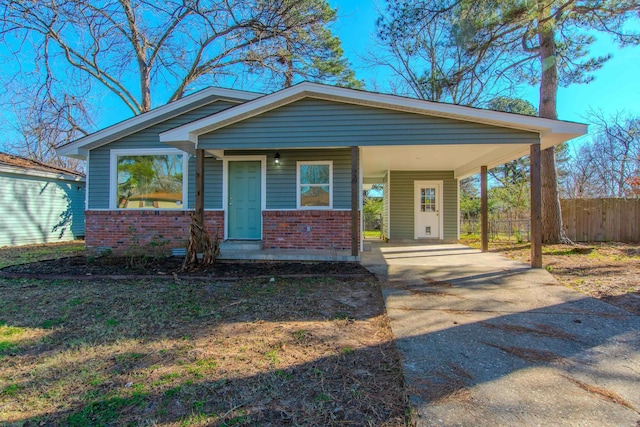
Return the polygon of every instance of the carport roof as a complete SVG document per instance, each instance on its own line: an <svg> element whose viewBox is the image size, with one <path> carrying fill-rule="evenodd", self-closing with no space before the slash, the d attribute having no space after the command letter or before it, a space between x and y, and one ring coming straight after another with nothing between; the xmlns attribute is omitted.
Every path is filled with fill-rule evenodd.
<svg viewBox="0 0 640 427"><path fill-rule="evenodd" d="M534 132L540 136L542 149L556 145L586 133L587 125L583 124L488 110L451 104L441 103L370 92L309 82L304 82L294 86L257 98L220 112L164 132L160 134L160 141L187 151L193 151L197 146L199 136L288 104L306 98L312 98L395 110L478 123L500 127Z"/></svg>
<svg viewBox="0 0 640 427"><path fill-rule="evenodd" d="M60 154L84 159L90 150L106 144L189 110L220 99L233 100L237 105L206 117L166 131L159 135L160 141L193 154L198 145L199 136L295 102L307 98L317 99L406 112L427 116L439 117L529 132L538 136L543 149L585 134L588 126L583 124L488 110L451 104L434 102L308 82L304 82L267 95L228 89L210 88L190 95L180 100L155 109L74 141L58 149ZM481 164L491 167L528 154L529 146L525 144L496 144L466 145L461 140L459 144L420 146L404 146L392 143L384 147L362 147L364 175L372 177L382 176L388 169L421 170L454 170L457 177L463 177L477 172Z"/></svg>

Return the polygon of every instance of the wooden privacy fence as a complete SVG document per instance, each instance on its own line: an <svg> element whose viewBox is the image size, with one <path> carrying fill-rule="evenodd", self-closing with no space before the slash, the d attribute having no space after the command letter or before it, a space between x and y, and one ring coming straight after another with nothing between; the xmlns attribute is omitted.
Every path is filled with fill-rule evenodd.
<svg viewBox="0 0 640 427"><path fill-rule="evenodd" d="M640 242L640 199L602 198L604 199L571 199L561 200L561 204L564 228L568 238L575 241L607 241Z"/></svg>

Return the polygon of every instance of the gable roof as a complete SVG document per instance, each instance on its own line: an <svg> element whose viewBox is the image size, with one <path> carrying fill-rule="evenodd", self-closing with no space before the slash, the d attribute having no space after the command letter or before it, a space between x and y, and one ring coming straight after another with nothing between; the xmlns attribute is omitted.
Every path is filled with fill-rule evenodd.
<svg viewBox="0 0 640 427"><path fill-rule="evenodd" d="M61 155L79 158L85 158L88 150L105 145L118 139L162 122L168 119L216 101L227 101L240 103L257 98L264 94L214 87L210 87L186 96L180 99L125 120L57 148L57 152Z"/></svg>
<svg viewBox="0 0 640 427"><path fill-rule="evenodd" d="M44 163L19 156L0 152L0 172L44 177L49 178L79 181L84 181L85 174L65 168L49 165Z"/></svg>
<svg viewBox="0 0 640 427"><path fill-rule="evenodd" d="M160 141L187 151L193 151L197 146L199 136L215 130L305 98L312 98L408 112L425 115L449 118L453 119L539 133L543 149L585 134L588 127L583 124L488 110L471 107L422 100L308 82L304 82L294 86L249 101L212 115L186 124L164 132L160 134Z"/></svg>

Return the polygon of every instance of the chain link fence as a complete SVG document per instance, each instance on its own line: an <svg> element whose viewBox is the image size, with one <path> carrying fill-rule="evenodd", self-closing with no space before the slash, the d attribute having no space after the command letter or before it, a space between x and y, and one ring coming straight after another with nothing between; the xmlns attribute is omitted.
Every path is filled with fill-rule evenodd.
<svg viewBox="0 0 640 427"><path fill-rule="evenodd" d="M489 240L493 241L498 240L506 240L520 242L530 242L530 219L493 219L489 221ZM460 233L461 237L468 235L479 235L481 231L481 224L480 219L460 219Z"/></svg>

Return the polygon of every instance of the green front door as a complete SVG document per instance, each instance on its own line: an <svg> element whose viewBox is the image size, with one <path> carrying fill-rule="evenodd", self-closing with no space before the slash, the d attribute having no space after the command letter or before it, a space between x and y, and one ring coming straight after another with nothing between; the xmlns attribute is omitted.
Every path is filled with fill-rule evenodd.
<svg viewBox="0 0 640 427"><path fill-rule="evenodd" d="M228 239L261 239L262 212L261 211L261 161L230 161L228 175L229 180L228 191Z"/></svg>

